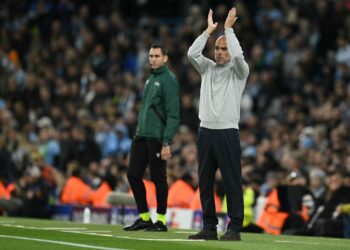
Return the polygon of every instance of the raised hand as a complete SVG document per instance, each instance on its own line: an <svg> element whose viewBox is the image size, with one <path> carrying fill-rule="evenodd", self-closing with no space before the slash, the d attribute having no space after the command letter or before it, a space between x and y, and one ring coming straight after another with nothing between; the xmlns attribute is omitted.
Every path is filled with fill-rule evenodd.
<svg viewBox="0 0 350 250"><path fill-rule="evenodd" d="M231 8L229 12L224 25L224 29L227 29L232 27L238 18L236 15L236 8L234 7L232 8Z"/></svg>
<svg viewBox="0 0 350 250"><path fill-rule="evenodd" d="M216 21L214 24L213 19L213 11L210 9L209 11L207 20L208 26L206 30L206 32L210 35L217 27L218 23Z"/></svg>

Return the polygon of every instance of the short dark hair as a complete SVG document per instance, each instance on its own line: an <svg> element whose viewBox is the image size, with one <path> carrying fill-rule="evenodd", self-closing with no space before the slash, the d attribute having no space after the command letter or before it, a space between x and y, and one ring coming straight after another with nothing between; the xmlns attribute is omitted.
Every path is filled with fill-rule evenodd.
<svg viewBox="0 0 350 250"><path fill-rule="evenodd" d="M163 55L168 55L168 51L164 46L163 44L159 43L153 43L150 48L157 49L158 47L161 51Z"/></svg>

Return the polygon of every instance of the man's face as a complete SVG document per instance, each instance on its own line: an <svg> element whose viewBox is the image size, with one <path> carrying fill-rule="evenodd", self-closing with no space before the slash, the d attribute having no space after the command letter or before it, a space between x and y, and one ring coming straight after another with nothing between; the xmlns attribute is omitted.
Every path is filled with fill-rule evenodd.
<svg viewBox="0 0 350 250"><path fill-rule="evenodd" d="M230 55L228 52L227 46L226 39L223 35L216 40L215 47L215 49L214 54L216 63L219 65L224 65L230 61Z"/></svg>
<svg viewBox="0 0 350 250"><path fill-rule="evenodd" d="M157 69L161 67L166 63L168 59L167 55L163 55L162 52L160 48L151 48L149 52L149 60L151 69Z"/></svg>

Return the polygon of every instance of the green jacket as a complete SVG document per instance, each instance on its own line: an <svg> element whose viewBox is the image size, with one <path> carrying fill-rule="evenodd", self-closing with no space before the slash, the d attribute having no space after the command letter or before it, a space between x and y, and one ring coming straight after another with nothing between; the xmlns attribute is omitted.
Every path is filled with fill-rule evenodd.
<svg viewBox="0 0 350 250"><path fill-rule="evenodd" d="M150 75L146 81L139 114L138 119L138 123L136 133L136 137L156 138L161 142L170 144L178 128L180 122L180 118L179 88L179 84L174 74L170 71L166 65L151 71Z"/></svg>

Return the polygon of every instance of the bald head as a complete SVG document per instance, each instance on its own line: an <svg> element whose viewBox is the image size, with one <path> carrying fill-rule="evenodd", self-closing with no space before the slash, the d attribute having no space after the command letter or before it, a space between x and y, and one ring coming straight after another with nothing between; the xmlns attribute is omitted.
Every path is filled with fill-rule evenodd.
<svg viewBox="0 0 350 250"><path fill-rule="evenodd" d="M226 39L225 35L221 35L223 36L218 37L215 43L216 44L220 41L222 40L223 41L226 43Z"/></svg>
<svg viewBox="0 0 350 250"><path fill-rule="evenodd" d="M226 38L223 34L222 36L218 37L215 43L215 49L214 54L216 63L219 65L224 65L229 62L231 58L227 48Z"/></svg>

